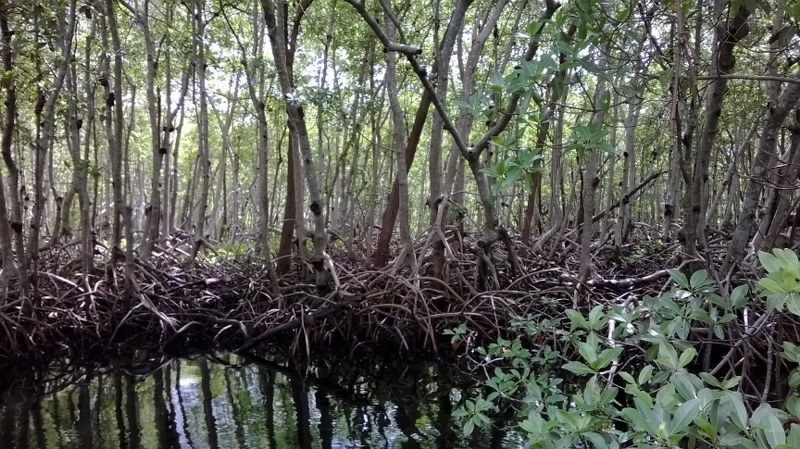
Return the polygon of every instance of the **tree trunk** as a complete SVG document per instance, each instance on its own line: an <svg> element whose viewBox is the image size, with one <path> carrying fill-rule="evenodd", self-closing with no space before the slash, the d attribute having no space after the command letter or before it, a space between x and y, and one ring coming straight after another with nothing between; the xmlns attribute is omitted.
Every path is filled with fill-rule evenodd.
<svg viewBox="0 0 800 449"><path fill-rule="evenodd" d="M399 231L402 250L395 269L397 270L407 266L413 274L416 269L416 257L413 246L409 223L407 163L405 157L405 132L406 124L401 105L398 98L397 75L397 55L391 52L386 54L386 72L384 80L386 84L386 91L389 98L393 132L392 137L392 147L396 156L396 177L398 181L398 199ZM395 26L386 13L386 33L390 40L394 40L396 32Z"/></svg>
<svg viewBox="0 0 800 449"><path fill-rule="evenodd" d="M778 131L791 110L795 108L800 98L800 82L788 83L781 94L776 81L767 106L767 116L763 124L758 152L751 168L751 174L746 187L741 211L737 225L728 247L728 252L723 266L722 273L727 273L730 268L744 259L746 247L758 222L758 205L764 183L768 181L772 161L775 157L777 137ZM794 75L795 80L800 81L800 69Z"/></svg>
<svg viewBox="0 0 800 449"><path fill-rule="evenodd" d="M210 185L210 171L211 159L209 137L208 96L206 85L206 71L207 67L205 41L206 23L203 0L195 0L193 5L195 22L194 28L197 41L195 60L195 73L198 90L199 103L198 108L198 160L200 175L200 187L194 233L195 239L192 252L192 260L194 260L205 241L205 233Z"/></svg>
<svg viewBox="0 0 800 449"><path fill-rule="evenodd" d="M13 76L14 70L13 56L11 52L13 31L9 28L9 20L11 5L5 1L0 1L0 55L3 61L3 69L6 75L3 85L5 93L4 106L5 104L4 120L0 150L6 166L9 172L12 215L14 221L10 223L5 190L6 186L2 170L0 170L0 254L3 271L3 275L0 279L0 286L5 290L7 277L15 271L11 234L11 228L15 224L21 228L14 233L20 233L22 228L19 199L16 192L18 181L17 169L11 154L16 117L16 87ZM20 278L24 293L27 289L27 278ZM19 253L24 256L24 251Z"/></svg>
<svg viewBox="0 0 800 449"><path fill-rule="evenodd" d="M316 285L321 288L327 288L333 279L330 260L326 253L327 241L324 212L325 208L317 172L306 126L303 107L298 100L294 98L295 90L292 69L293 65L294 51L302 17L312 0L296 10L291 29L287 27L287 17L288 9L285 0L262 0L277 76L284 99L290 130L296 138L302 160L310 201L309 209L313 216L314 229L313 233L314 253L310 260L316 274ZM287 43L287 36L291 37Z"/></svg>
<svg viewBox="0 0 800 449"><path fill-rule="evenodd" d="M708 192L708 172L710 157L719 129L719 123L728 82L725 77L711 80L706 99L703 132L695 152L694 169L690 185L687 191L688 198L686 216L686 225L684 229L684 247L690 256L697 256L697 242L698 238L705 245L705 214ZM740 5L736 15L717 27L717 50L713 59L710 72L714 75L722 76L730 74L735 65L734 50L737 43L749 33L749 26L747 22L750 13L746 5Z"/></svg>

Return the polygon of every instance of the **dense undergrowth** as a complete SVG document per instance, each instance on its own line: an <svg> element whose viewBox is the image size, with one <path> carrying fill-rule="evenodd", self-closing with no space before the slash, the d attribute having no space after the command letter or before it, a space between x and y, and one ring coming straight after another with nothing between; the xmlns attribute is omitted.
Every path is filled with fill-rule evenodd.
<svg viewBox="0 0 800 449"><path fill-rule="evenodd" d="M790 249L758 254L765 272L751 296L747 285L738 286L725 296L704 269L688 277L676 270L671 271L672 289L662 294L624 303L598 305L587 312L570 309L561 317L526 316L510 321L510 336L470 350L466 356L472 372L483 377L482 387L463 402L455 414L463 420L463 434L491 423L491 414L512 411L516 417L516 428L527 435L529 448L599 448L795 448L800 447L800 398L795 391L800 382L800 348L794 344L785 320L800 314L800 262ZM447 332L455 343L469 340L470 326L460 326Z"/></svg>
<svg viewBox="0 0 800 449"><path fill-rule="evenodd" d="M381 354L454 363L482 386L462 398L457 413L464 433L492 422L516 422L515 429L527 436L531 447L698 447L741 448L800 447L800 403L793 393L800 380L796 368L800 360L798 326L800 311L800 264L793 252L781 250L759 256L765 273L760 280L748 273L737 281L743 285L727 291L717 275L702 270L686 277L687 262L677 245L647 239L616 251L597 251L594 261L597 271L587 283L577 283L578 258L568 250L546 259L519 244L519 272L499 262L491 289L475 288L474 256L467 252L452 255L444 280L395 268L373 269L345 253L333 253L340 286L321 293L302 276L303 264L271 286L264 265L244 246L215 248L189 266L179 247L158 253L151 263L137 265L135 298L122 297L121 270L95 275L88 284L78 281L69 265L55 257L43 265L38 302L27 312L11 287L0 311L0 363L3 367L66 363L112 364L119 360L146 366L167 356L219 351L249 355L278 354L285 359L312 361L321 354L355 362Z"/></svg>

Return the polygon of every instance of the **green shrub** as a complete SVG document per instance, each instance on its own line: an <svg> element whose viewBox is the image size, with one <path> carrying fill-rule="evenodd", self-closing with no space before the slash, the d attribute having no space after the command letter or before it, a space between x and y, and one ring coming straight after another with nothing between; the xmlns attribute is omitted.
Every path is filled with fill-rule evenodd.
<svg viewBox="0 0 800 449"><path fill-rule="evenodd" d="M676 270L672 272L673 289L657 297L645 297L640 305L597 306L586 314L570 309L559 322L529 316L512 320L508 335L519 335L513 339L501 339L476 351L476 373L486 373L479 393L463 399L454 414L461 422L463 436L490 424L492 414L510 410L514 412L513 429L527 437L528 447L541 449L582 447L589 448L706 448L779 449L800 448L800 425L790 422L792 416L800 416L800 398L792 392L785 402L785 411L747 401L739 391L740 376L718 378L696 366L697 351L691 339L692 327L703 327L719 339L725 338L727 325L735 321L751 299L746 285L735 288L729 295L720 295L706 271L698 271L689 278ZM800 316L800 262L792 251L778 249L758 255L766 274L759 282L759 295L766 300L766 315L786 310ZM800 362L800 347L784 341L782 357L796 367ZM470 333L464 325L448 333L455 341ZM793 389L800 384L800 372L795 368L788 378ZM541 342L527 346L523 342Z"/></svg>

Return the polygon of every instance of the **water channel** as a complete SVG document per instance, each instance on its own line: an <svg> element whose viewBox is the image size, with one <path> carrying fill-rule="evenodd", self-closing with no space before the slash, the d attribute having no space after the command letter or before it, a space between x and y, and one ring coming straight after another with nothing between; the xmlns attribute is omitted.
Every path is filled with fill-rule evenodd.
<svg viewBox="0 0 800 449"><path fill-rule="evenodd" d="M462 391L453 386L452 374L429 367L378 367L379 374L362 375L358 370L322 364L303 372L265 363L247 363L236 357L170 360L147 374L135 374L119 369L82 371L59 377L60 373L47 372L47 380L18 379L3 395L0 407L0 448L5 449L92 449L121 448L144 449L185 448L189 449L376 448L509 448L524 446L517 437L497 429L475 433L466 440L458 437L452 411Z"/></svg>

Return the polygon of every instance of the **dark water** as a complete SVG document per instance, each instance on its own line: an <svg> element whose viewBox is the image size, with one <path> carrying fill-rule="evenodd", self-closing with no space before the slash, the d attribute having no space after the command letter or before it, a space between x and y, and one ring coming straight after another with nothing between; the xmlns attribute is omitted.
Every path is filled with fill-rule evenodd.
<svg viewBox="0 0 800 449"><path fill-rule="evenodd" d="M48 381L20 379L5 393L0 411L0 449L25 448L67 449L146 448L236 449L279 448L506 448L523 446L517 439L498 430L477 433L466 440L458 438L455 431L459 425L450 415L462 391L452 386L452 375L432 368L386 367L378 374L364 375L353 369L322 366L300 373L293 369L250 363L231 357L222 362L205 359L171 361L145 375L136 375L117 370L91 374L48 372Z"/></svg>

